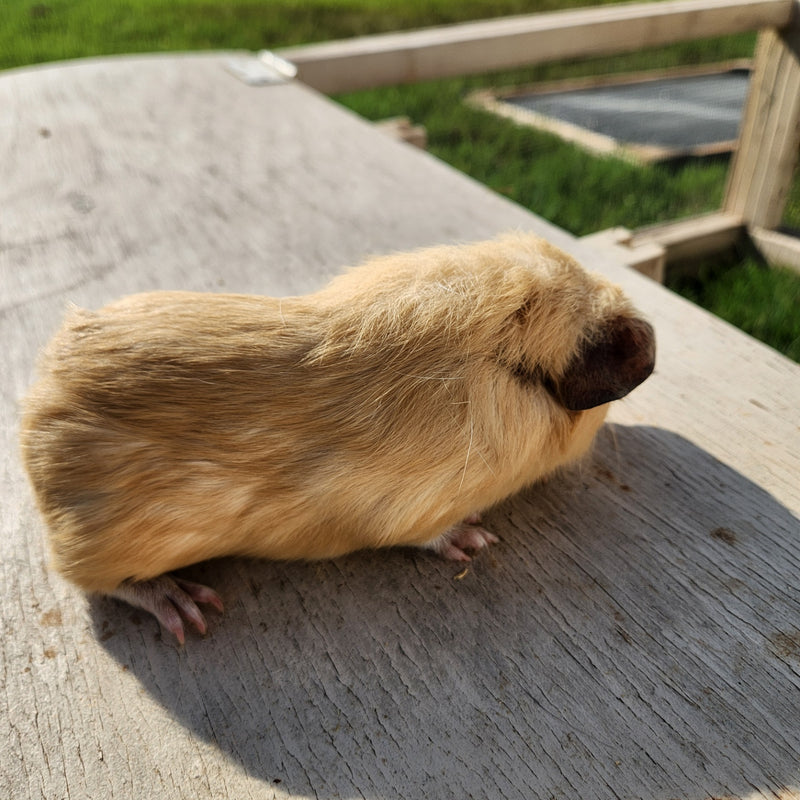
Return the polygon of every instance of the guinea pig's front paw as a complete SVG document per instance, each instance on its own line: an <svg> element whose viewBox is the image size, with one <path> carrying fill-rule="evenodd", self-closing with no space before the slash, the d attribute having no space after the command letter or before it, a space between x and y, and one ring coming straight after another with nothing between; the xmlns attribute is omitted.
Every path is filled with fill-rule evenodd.
<svg viewBox="0 0 800 800"><path fill-rule="evenodd" d="M185 642L184 621L191 623L201 634L205 634L207 627L205 619L197 604L210 604L222 613L223 607L221 599L215 591L202 585L166 574L146 581L127 581L120 585L111 595L154 615L161 625L175 635L181 645Z"/></svg>
<svg viewBox="0 0 800 800"><path fill-rule="evenodd" d="M471 557L464 550L476 551L499 541L498 537L482 527L480 514L474 513L465 518L462 522L452 527L439 537L427 545L445 559L456 561L470 561Z"/></svg>

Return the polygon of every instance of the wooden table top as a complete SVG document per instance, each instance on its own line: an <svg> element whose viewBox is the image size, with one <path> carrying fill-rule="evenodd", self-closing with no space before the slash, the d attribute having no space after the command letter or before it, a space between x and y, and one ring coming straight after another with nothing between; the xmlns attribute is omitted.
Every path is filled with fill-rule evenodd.
<svg viewBox="0 0 800 800"><path fill-rule="evenodd" d="M800 798L800 367L416 149L396 142L301 84L247 86L227 69L234 52L209 55L104 59L0 73L0 332L4 363L0 402L2 496L0 658L0 798L505 798ZM67 302L93 308L131 291L166 288L284 294L305 292L370 254L445 242L484 239L511 228L537 231L623 285L655 325L660 345L656 375L614 407L590 459L581 468L518 495L491 512L488 523L503 539L467 569L412 551L369 552L314 565L226 560L200 565L186 573L216 587L227 604L205 638L190 636L182 650L161 636L155 620L113 600L87 597L47 569L43 530L17 456L17 406L32 378L36 351L55 331Z"/></svg>

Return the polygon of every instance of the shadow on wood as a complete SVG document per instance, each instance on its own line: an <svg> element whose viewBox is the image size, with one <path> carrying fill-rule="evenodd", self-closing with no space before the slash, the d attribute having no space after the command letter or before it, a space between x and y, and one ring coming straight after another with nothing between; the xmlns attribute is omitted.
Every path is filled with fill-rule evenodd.
<svg viewBox="0 0 800 800"><path fill-rule="evenodd" d="M475 786L495 786L498 798L742 796L800 786L800 609L792 592L799 569L791 539L800 522L766 492L677 434L654 427L607 427L583 468L526 491L493 510L487 521L504 541L476 559L467 571L417 551L370 552L319 564L219 561L186 571L222 591L228 612L213 619L207 639L190 638L183 651L160 639L155 621L109 600L94 600L90 606L96 634L112 657L195 736L220 749L247 773L282 794L323 798L468 797Z"/></svg>

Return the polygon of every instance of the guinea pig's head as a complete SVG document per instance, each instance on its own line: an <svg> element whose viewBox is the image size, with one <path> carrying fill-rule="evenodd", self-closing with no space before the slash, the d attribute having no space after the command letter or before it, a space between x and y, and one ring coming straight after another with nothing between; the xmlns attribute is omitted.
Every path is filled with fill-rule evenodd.
<svg viewBox="0 0 800 800"><path fill-rule="evenodd" d="M516 253L519 306L510 318L511 337L507 341L511 348L505 360L518 376L542 384L557 402L569 411L581 411L600 406L623 397L644 381L653 372L655 361L655 337L653 327L639 315L621 289L601 276L587 272L567 254L541 240L529 239L516 243L520 249Z"/></svg>

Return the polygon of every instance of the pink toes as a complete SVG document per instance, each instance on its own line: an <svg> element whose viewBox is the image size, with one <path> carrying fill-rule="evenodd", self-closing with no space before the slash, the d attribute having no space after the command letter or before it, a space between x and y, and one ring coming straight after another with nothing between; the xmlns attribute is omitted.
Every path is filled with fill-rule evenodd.
<svg viewBox="0 0 800 800"><path fill-rule="evenodd" d="M223 603L219 595L209 587L183 579L177 578L173 578L174 582L196 603L208 604L212 605L220 612L224 611Z"/></svg>
<svg viewBox="0 0 800 800"><path fill-rule="evenodd" d="M184 621L190 624L201 634L205 634L207 627L205 618L197 604L211 605L219 611L223 612L223 604L218 594L211 589L199 584L166 574L147 581L122 583L111 595L132 605L147 611L155 616L163 627L174 635L180 644L185 642Z"/></svg>
<svg viewBox="0 0 800 800"><path fill-rule="evenodd" d="M471 561L471 557L465 551L477 551L499 541L498 537L480 526L481 518L477 513L469 516L462 522L448 530L440 537L429 545L444 558L448 560L466 562Z"/></svg>

